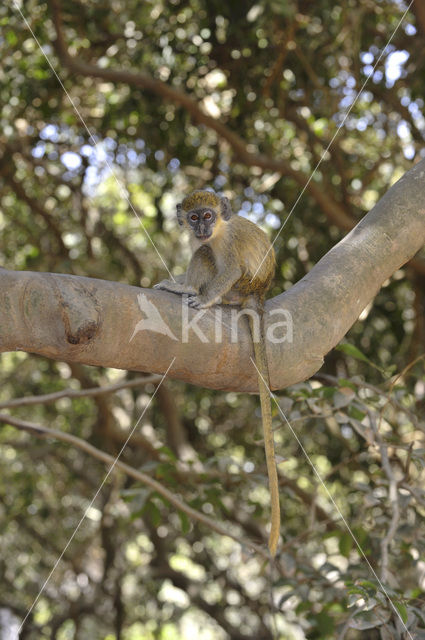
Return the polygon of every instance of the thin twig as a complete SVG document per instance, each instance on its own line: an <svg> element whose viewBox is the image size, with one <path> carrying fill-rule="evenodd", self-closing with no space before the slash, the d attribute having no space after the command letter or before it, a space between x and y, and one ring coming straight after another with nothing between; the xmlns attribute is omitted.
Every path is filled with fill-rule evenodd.
<svg viewBox="0 0 425 640"><path fill-rule="evenodd" d="M161 379L161 375L138 376L132 380L125 380L120 382L102 386L79 390L66 389L61 391L51 393L37 396L31 396L16 398L0 403L0 409L10 408L55 402L58 400L66 397L71 398L92 397L112 393L127 388L131 388L150 383L158 383Z"/></svg>

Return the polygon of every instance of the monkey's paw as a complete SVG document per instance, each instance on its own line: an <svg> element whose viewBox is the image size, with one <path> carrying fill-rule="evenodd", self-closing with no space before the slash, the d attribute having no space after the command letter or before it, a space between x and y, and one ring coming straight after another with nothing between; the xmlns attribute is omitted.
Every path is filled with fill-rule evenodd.
<svg viewBox="0 0 425 640"><path fill-rule="evenodd" d="M154 289L164 290L168 290L168 287L173 285L173 283L169 280L164 280L158 283L153 286Z"/></svg>
<svg viewBox="0 0 425 640"><path fill-rule="evenodd" d="M188 295L185 301L191 308L198 309L205 309L210 307L217 303L213 300L208 300L205 296L199 295Z"/></svg>

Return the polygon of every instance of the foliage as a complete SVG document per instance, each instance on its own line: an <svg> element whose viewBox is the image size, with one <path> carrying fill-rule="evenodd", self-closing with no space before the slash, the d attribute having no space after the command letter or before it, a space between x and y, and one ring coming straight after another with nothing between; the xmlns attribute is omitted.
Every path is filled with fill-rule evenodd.
<svg viewBox="0 0 425 640"><path fill-rule="evenodd" d="M356 222L423 153L425 72L424 32L416 2L386 48L404 10L401 2L261 0L255 3L195 0L82 2L65 0L60 5L65 43L84 69L72 72L58 49L54 1L26 0L21 7L40 49L13 1L0 7L0 197L1 261L3 268L80 274L149 287L167 275L147 233L176 275L183 270L189 254L176 229L174 206L183 193L206 185L230 193L236 210L275 234L290 214L275 244L278 268L272 295L290 287ZM6 425L1 427L1 499L0 620L23 619L81 519L86 516L25 623L21 638L181 639L186 638L270 639L275 623L278 637L293 640L425 638L424 591L424 419L424 257L397 271L354 326L341 349L330 354L319 376L276 395L275 420L283 514L283 550L273 571L248 548L212 532L121 472L111 476L90 505L107 471L102 463L61 442L39 438ZM225 524L228 530L265 546L269 512L257 398L231 393L216 393L167 381L155 396L121 458L130 465L151 475L197 510ZM69 398L9 408L11 415L78 436L115 456L152 396L155 386L149 384L92 397ZM133 374L50 361L20 352L1 355L0 401L135 379ZM141 74L153 82L149 91L124 74L115 81L97 77L92 67ZM161 91L163 85L193 98L205 121L191 105L168 99ZM347 112L366 79L365 89Z"/></svg>

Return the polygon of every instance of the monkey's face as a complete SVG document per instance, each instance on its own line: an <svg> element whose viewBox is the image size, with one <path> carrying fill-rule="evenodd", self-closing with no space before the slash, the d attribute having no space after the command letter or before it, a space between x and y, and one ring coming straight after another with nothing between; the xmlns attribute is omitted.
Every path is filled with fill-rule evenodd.
<svg viewBox="0 0 425 640"><path fill-rule="evenodd" d="M197 239L203 243L211 239L217 220L217 214L213 207L199 207L189 211L187 214L187 222L189 227Z"/></svg>

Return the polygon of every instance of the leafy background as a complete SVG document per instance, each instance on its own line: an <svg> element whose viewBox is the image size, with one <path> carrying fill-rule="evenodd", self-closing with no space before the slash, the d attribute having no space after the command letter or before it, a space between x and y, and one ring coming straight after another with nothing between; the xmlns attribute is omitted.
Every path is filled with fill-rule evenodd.
<svg viewBox="0 0 425 640"><path fill-rule="evenodd" d="M167 275L134 213L133 207L174 273L182 272L190 254L175 225L175 203L189 190L211 186L232 196L234 209L275 235L323 155L322 162L275 244L278 267L272 296L292 286L352 227L414 162L424 156L425 20L420 0L416 1L386 48L407 6L401 1L268 0L232 2L194 0L79 2L26 0L19 5L42 49L36 44L13 0L0 6L0 253L3 268L57 272L96 277L149 287ZM274 417L281 490L283 548L273 569L248 549L184 516L157 494L119 472L107 481L21 630L21 638L131 640L232 639L380 639L425 638L424 447L425 256L418 256L391 277L314 379L278 393L279 401L305 452L277 411ZM169 381L160 388L122 459L160 481L197 510L221 522L236 534L265 546L269 509L258 403L256 397L207 390ZM1 426L0 528L0 618L2 638L16 638L16 631L105 476L106 466L63 442L35 437L6 424ZM66 398L67 392L135 380L135 373L56 362L19 352L1 355L0 407L13 416L76 435L115 456L155 390L152 382L93 397ZM62 14L64 40L83 68L77 74L59 55L53 18L55 9ZM9 400L64 390L62 399L10 407ZM164 85L193 98L189 106L163 95ZM124 75L130 71L154 81L149 91ZM114 81L96 76L92 67L119 72ZM348 108L370 74L367 84L345 120ZM62 81L58 83L46 55Z"/></svg>

